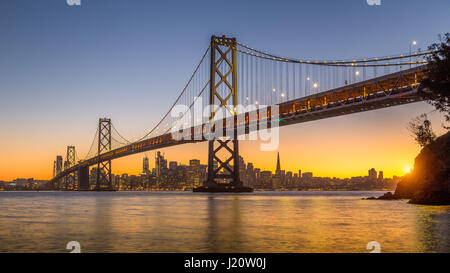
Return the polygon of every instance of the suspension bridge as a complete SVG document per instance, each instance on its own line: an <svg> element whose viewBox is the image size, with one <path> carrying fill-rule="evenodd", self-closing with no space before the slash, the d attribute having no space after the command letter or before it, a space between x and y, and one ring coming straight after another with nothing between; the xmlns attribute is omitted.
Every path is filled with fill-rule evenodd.
<svg viewBox="0 0 450 273"><path fill-rule="evenodd" d="M421 101L418 90L427 68L427 56L433 52L419 52L380 57L349 60L307 60L283 57L259 50L237 42L235 38L212 36L210 44L202 56L192 75L169 109L158 123L141 138L131 141L122 136L114 126L110 119L101 118L90 149L84 158L79 159L74 146L68 146L65 160L59 155L54 163L53 177L50 181L55 189L76 190L89 190L89 167L97 166L96 185L94 190L113 190L111 170L111 160L143 152L172 146L204 141L208 141L208 179L197 191L252 191L244 186L239 176L239 136L263 129L283 126ZM206 115L194 115L193 119L191 113L196 106L208 110ZM181 105L185 106L180 114L173 115L174 109ZM228 137L217 137L219 131ZM173 136L178 132L182 138Z"/></svg>

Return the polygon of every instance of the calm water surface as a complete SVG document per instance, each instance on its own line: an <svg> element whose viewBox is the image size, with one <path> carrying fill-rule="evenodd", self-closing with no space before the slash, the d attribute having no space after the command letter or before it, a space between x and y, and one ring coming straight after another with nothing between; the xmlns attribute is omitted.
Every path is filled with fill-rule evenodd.
<svg viewBox="0 0 450 273"><path fill-rule="evenodd" d="M450 206L424 206L408 204L404 201L361 200L362 197L377 196L383 192L258 192L247 194L209 194L185 192L0 192L0 252L69 252L65 248L68 241L80 241L82 252L369 252L366 248L368 241L379 241L382 252L450 252Z"/></svg>

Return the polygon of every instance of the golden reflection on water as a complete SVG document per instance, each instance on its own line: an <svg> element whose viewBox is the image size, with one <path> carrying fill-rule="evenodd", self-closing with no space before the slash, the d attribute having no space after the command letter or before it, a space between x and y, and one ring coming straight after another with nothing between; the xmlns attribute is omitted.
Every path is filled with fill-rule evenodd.
<svg viewBox="0 0 450 273"><path fill-rule="evenodd" d="M360 198L382 194L371 192L270 192L234 195L230 194L196 194L189 192L131 192L101 193L87 192L0 192L0 252L68 252L64 246L70 241L80 241L82 252L370 252L365 247L370 240L380 242L382 252L450 252L450 206L421 206L408 204L404 201L368 201Z"/></svg>

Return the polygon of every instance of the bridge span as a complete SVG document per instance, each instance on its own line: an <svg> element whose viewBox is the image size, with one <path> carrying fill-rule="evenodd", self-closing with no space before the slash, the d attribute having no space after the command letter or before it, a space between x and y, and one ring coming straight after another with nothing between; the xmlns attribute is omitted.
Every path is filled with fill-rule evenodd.
<svg viewBox="0 0 450 273"><path fill-rule="evenodd" d="M247 134L253 130L257 130L262 122L266 122L265 127L270 128L275 117L278 127L355 113L421 101L418 91L421 82L426 76L427 66L425 60L406 63L378 63L407 58L426 56L425 52L411 56L403 55L380 58L345 61L332 61L312 62L278 57L238 44L234 38L218 37L213 36L209 47L188 83L187 87L194 85L198 93L184 89L171 109L178 103L185 103L191 109L197 99L204 95L207 101L231 112L231 117L214 121L223 123L223 131L235 136L234 140L206 139L205 134L210 121L216 112L212 112L209 119L196 126L184 126L185 139L174 139L170 130L178 120L169 118L168 114L158 123L156 132L138 141L125 143L114 149L111 144L111 121L107 119L100 119L98 132L97 149L94 155L79 162L66 162L65 168L56 173L51 181L56 186L63 180L73 184L72 189L85 190L89 189L89 167L95 165L104 171L103 177L97 176L97 190L111 190L111 160L147 151L196 142L209 141L208 180L205 184L205 188L228 191L243 188L239 175L238 164L231 165L231 161L236 162L238 155L238 141L236 137L242 133ZM368 68L373 67L376 76L376 67L405 66L411 67L400 71L357 81L355 78L359 73L360 68L365 75ZM266 103L267 107L262 107L252 112L238 113L235 109L239 101L254 100L255 105ZM210 73L202 73L201 66L209 51ZM219 159L216 154L222 148L228 149L231 155L223 160ZM247 56L264 60L245 64ZM202 74L204 79L195 84L197 74ZM318 92L319 83L330 88ZM229 179L229 184L218 183L218 179ZM314 67L325 67L325 71L314 71ZM171 124L158 132L160 124ZM219 161L218 169L213 168L213 161ZM346 78L339 85L339 76ZM250 66L241 68L239 72L238 64ZM289 70L289 64L294 64L293 71ZM237 53L241 53L241 59L237 61ZM272 68L267 62L276 62ZM293 83L287 78L293 74ZM296 65L300 65L300 71L296 71ZM253 54L245 50L254 50ZM243 94L237 94L243 88ZM202 92L209 88L209 93ZM239 73L241 81L237 82ZM333 80L337 82L333 88ZM216 144L220 144L218 148L214 148ZM233 143L231 149L228 143ZM304 69L312 66L311 70ZM258 64L261 69L258 73ZM341 73L339 69L346 71Z"/></svg>

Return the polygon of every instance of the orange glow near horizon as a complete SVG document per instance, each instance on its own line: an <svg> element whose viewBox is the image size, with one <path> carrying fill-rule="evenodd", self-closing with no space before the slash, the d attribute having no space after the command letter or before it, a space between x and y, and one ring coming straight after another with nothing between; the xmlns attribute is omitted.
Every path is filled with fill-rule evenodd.
<svg viewBox="0 0 450 273"><path fill-rule="evenodd" d="M345 178L355 176L365 176L370 168L384 171L384 177L401 176L411 171L415 159L421 148L416 145L405 125L416 115L434 109L422 102L413 104L383 109L288 126L280 129L280 144L278 150L269 152L260 151L259 141L240 141L240 153L246 163L252 162L255 168L274 171L276 166L276 154L280 151L281 165L282 169L296 173L300 170L304 172L312 172L316 176ZM32 139L19 128L2 133L0 137L0 180L9 181L18 178L50 179L52 175L53 161L57 154L65 155L64 143L76 145L78 154L84 155L89 148L89 132L83 132L83 137L79 135L70 135L70 132L58 131L58 135L51 137L53 131L61 128L42 128L43 132L37 131ZM168 161L176 161L183 164L189 164L190 159L200 159L203 164L207 164L207 142L161 149ZM150 167L154 166L155 150L112 161L113 174L139 174L142 170L142 159L146 154L150 160ZM442 117L434 114L431 118L433 124L441 124ZM435 130L439 136L444 130L436 126ZM85 128L86 131L92 130L92 128Z"/></svg>
<svg viewBox="0 0 450 273"><path fill-rule="evenodd" d="M405 174L407 174L411 172L412 171L412 167L408 166L405 166L404 171Z"/></svg>

